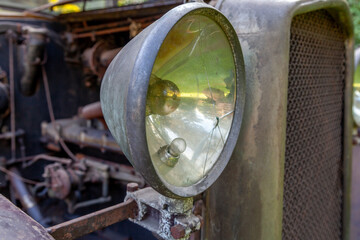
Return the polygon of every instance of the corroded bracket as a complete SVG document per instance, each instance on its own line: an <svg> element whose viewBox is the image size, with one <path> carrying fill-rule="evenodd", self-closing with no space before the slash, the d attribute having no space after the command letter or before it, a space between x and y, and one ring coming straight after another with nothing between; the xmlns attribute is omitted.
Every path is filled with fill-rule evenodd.
<svg viewBox="0 0 360 240"><path fill-rule="evenodd" d="M134 199L138 206L138 215L134 218L130 218L129 220L149 230L162 239L170 240L179 239L184 240L189 239L191 233L200 229L201 225L201 218L192 214L193 202L193 198L174 199L163 196L150 187L138 190L137 187L129 187L130 183L128 186L128 191L125 200Z"/></svg>
<svg viewBox="0 0 360 240"><path fill-rule="evenodd" d="M75 239L88 234L95 231L102 229L111 225L118 222L134 217L137 211L137 206L134 200L130 200L89 214L57 225L46 229L56 240L68 240Z"/></svg>

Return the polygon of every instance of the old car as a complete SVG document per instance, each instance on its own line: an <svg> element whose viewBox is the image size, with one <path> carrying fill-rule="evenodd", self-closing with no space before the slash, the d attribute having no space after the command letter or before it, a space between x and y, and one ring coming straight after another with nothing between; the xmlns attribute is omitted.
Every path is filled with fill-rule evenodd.
<svg viewBox="0 0 360 240"><path fill-rule="evenodd" d="M350 239L350 221L353 69L354 61L353 27L349 8L345 0L232 0L204 1L163 0L153 1L111 1L69 0L44 2L40 1L0 1L0 81L0 192L13 202L0 197L0 239L75 239L100 229L107 228L83 239L224 239ZM28 214L32 219L16 208L14 204Z"/></svg>

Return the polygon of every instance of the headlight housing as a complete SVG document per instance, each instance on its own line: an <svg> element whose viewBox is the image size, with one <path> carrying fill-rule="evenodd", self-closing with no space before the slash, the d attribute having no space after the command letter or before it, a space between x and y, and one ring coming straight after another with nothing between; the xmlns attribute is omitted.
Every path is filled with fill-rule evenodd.
<svg viewBox="0 0 360 240"><path fill-rule="evenodd" d="M134 166L154 189L169 197L188 197L196 195L204 191L217 179L229 160L236 143L241 126L244 103L245 78L242 52L236 33L226 18L214 8L202 3L188 3L173 9L143 31L124 47L111 63L105 75L101 89L101 103L105 118L110 130L121 147L124 153Z"/></svg>

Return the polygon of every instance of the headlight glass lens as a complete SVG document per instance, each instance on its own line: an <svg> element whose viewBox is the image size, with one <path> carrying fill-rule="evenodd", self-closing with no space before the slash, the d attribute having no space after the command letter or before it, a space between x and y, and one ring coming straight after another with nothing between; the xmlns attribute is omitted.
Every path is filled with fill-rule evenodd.
<svg viewBox="0 0 360 240"><path fill-rule="evenodd" d="M169 184L180 187L190 186L201 180L215 164L227 140L232 123L235 108L236 86L236 72L232 49L225 34L218 24L206 16L198 15L186 15L171 30L162 44L153 67L148 89L146 107L146 134L148 146L152 162L160 178Z"/></svg>

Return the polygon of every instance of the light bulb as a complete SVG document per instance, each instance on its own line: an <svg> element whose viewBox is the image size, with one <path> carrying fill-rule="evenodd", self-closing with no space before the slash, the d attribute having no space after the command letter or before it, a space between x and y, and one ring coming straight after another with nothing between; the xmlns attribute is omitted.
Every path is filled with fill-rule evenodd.
<svg viewBox="0 0 360 240"><path fill-rule="evenodd" d="M186 150L186 143L184 139L180 138L175 138L168 147L168 151L171 155L175 157L178 156Z"/></svg>
<svg viewBox="0 0 360 240"><path fill-rule="evenodd" d="M180 154L184 152L186 149L186 143L184 139L180 138L176 138L168 145L166 145L160 148L158 152L161 161L170 167L174 167L177 163L180 157Z"/></svg>

